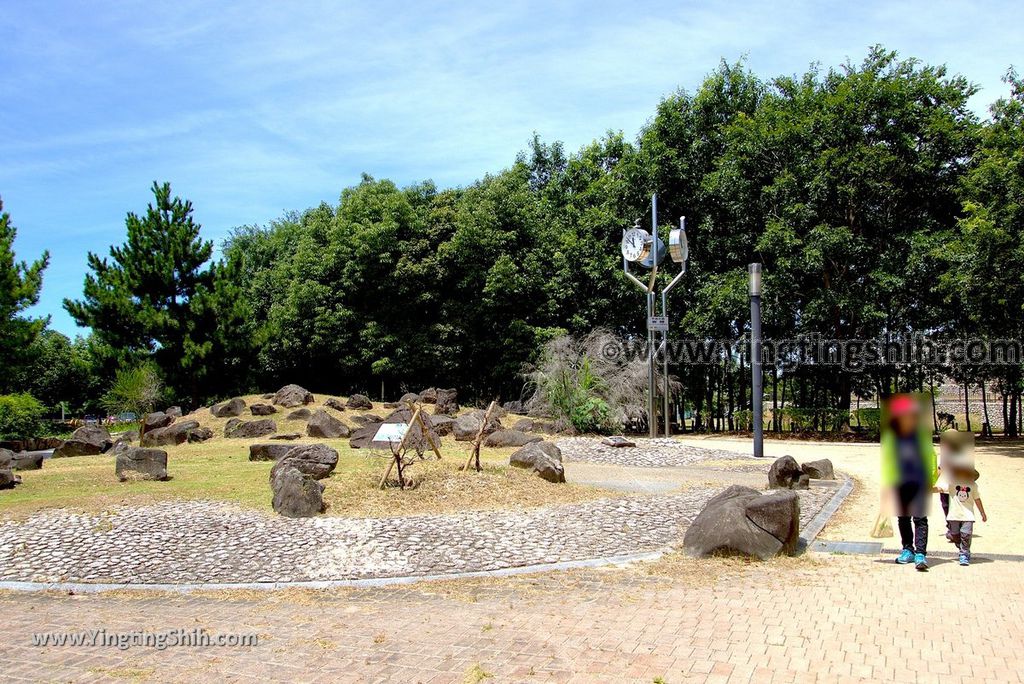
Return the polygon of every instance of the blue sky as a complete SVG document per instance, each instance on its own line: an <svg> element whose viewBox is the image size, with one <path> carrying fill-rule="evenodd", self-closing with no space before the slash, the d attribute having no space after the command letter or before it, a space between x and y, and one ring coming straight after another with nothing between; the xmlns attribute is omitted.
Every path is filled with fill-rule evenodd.
<svg viewBox="0 0 1024 684"><path fill-rule="evenodd" d="M1005 2L651 2L513 2L341 2L29 2L0 0L0 195L18 230L18 258L32 259L48 248L52 259L36 315L52 315L52 327L72 335L77 329L60 305L63 297L80 295L88 250L102 253L123 240L125 212L145 209L152 180L171 181L175 192L192 200L206 237L219 242L234 225L266 222L284 212L332 201L364 172L406 184L430 178L442 186L461 185L509 165L534 131L573 150L613 128L634 137L662 96L679 87L694 89L719 60L747 56L750 67L763 76L802 72L814 60L826 66L861 59L874 42L963 74L983 88L972 104L979 113L1006 89L999 79L1011 63L1024 68L1021 49L1024 2Z"/></svg>

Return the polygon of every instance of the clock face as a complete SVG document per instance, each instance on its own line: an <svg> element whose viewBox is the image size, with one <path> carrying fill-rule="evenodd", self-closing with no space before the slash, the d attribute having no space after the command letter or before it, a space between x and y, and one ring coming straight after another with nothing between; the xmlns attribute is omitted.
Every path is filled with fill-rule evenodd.
<svg viewBox="0 0 1024 684"><path fill-rule="evenodd" d="M685 263L688 258L688 243L685 230L681 229L673 229L670 234L669 248L672 259L679 263Z"/></svg>
<svg viewBox="0 0 1024 684"><path fill-rule="evenodd" d="M622 255L626 260L635 262L641 260L646 256L650 249L651 238L647 231L638 228L634 228L627 231L623 236L621 246Z"/></svg>

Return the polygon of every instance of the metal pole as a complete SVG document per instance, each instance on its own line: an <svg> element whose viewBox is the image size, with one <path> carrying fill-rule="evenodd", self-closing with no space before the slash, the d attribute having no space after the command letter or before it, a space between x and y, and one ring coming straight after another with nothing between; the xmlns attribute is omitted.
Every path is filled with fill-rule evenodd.
<svg viewBox="0 0 1024 684"><path fill-rule="evenodd" d="M760 458L764 456L763 445L763 408L761 315L762 264L758 263L751 263L748 267L750 286L751 326L751 350L753 429L754 437L753 452L755 457Z"/></svg>
<svg viewBox="0 0 1024 684"><path fill-rule="evenodd" d="M656 439L658 430L657 426L656 401L655 395L656 381L656 366L655 333L648 325L648 347L649 383L648 388L649 436ZM655 307L655 296L653 292L648 292L647 299L648 320L654 315Z"/></svg>
<svg viewBox="0 0 1024 684"><path fill-rule="evenodd" d="M670 421L669 375L669 348L668 346L669 334L667 330L662 333L663 374L663 406L664 434L667 439L671 434ZM662 303L662 315L667 318L667 295L664 289L661 295Z"/></svg>

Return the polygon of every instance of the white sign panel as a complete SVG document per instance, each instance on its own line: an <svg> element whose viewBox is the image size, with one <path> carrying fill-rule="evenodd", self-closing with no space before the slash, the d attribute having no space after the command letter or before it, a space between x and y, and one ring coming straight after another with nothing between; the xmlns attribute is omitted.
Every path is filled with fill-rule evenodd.
<svg viewBox="0 0 1024 684"><path fill-rule="evenodd" d="M377 442L399 443L407 433L409 426L403 423L385 423L379 427L372 441Z"/></svg>

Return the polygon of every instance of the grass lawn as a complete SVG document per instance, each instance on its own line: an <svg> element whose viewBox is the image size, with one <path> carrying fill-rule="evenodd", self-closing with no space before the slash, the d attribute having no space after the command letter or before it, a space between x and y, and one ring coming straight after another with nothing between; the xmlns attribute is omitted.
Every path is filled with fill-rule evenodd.
<svg viewBox="0 0 1024 684"><path fill-rule="evenodd" d="M271 493L268 478L273 462L249 462L249 444L267 442L267 437L249 440L223 438L224 419L214 418L205 408L180 420L194 419L214 430L215 437L205 443L167 447L170 481L159 482L139 481L119 482L114 474L114 455L47 459L42 470L20 472L24 482L13 490L0 491L0 520L22 518L43 508L65 508L81 511L101 510L123 504L147 503L172 499L199 499L232 502L245 507L271 512ZM328 516L379 517L471 510L524 508L616 496L615 492L582 485L548 483L529 472L506 465L514 448L482 450L483 473L459 471L470 454L470 444L447 437L442 440L443 459L418 462L407 471L418 485L403 491L391 486L381 491L377 486L391 455L386 452L349 448L347 439L321 440L303 437L297 443L323 442L339 452L339 463L332 476L324 480ZM284 421L285 409L274 417L280 432L305 432L305 420ZM339 413L327 409L331 414L352 426L351 411ZM327 397L318 395L314 411ZM246 397L247 405L260 400L255 397ZM371 412L386 416L387 408ZM241 419L252 419L247 410Z"/></svg>

